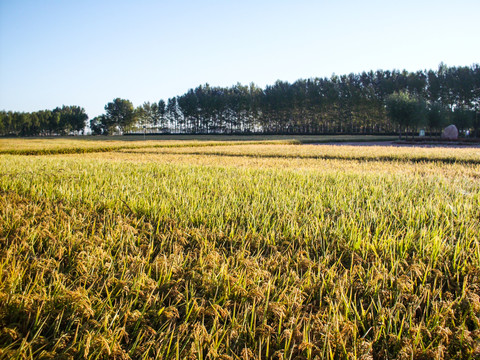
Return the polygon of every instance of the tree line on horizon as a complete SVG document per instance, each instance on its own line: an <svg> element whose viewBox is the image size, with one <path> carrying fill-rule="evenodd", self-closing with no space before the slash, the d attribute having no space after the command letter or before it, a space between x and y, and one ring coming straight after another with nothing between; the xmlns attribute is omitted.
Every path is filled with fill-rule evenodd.
<svg viewBox="0 0 480 360"><path fill-rule="evenodd" d="M189 90L184 94L154 103L147 102L135 108L129 100L117 98L105 105L105 113L90 120L89 125L93 134L136 133L140 132L202 134L255 133L282 134L326 134L330 133L379 134L414 131L421 125L431 133L438 133L445 125L453 123L462 131L471 129L476 136L480 136L480 65L448 67L442 63L437 70L426 70L414 72L381 70L323 78L300 79L292 83L279 81L262 89L254 84L246 85L239 84L229 87L215 87L205 84ZM75 126L57 118L53 110L50 115L55 119L45 120L49 114L1 112L0 117L0 134L28 135L59 134L81 131L79 123ZM83 118L84 123L82 129L87 125L87 118Z"/></svg>
<svg viewBox="0 0 480 360"><path fill-rule="evenodd" d="M42 110L30 113L24 112L0 111L0 135L27 136L49 136L56 135L83 134L87 124L88 116L83 108L79 106L64 106L49 110Z"/></svg>

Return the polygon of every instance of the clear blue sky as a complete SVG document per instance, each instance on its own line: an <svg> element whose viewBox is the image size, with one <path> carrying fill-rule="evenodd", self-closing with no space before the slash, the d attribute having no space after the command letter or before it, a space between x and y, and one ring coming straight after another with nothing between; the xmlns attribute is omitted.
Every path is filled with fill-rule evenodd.
<svg viewBox="0 0 480 360"><path fill-rule="evenodd" d="M381 69L436 69L441 61L450 66L469 65L480 62L480 0L434 1L379 1L367 0L307 1L217 0L137 1L0 0L0 109L20 111L51 109L62 104L83 106L91 118L102 113L104 105L116 97L130 99L136 107L146 101L156 101L182 94L190 88L206 83L216 86L229 86L239 82L246 84L253 82L262 87L279 79L292 82L299 78L321 77Z"/></svg>

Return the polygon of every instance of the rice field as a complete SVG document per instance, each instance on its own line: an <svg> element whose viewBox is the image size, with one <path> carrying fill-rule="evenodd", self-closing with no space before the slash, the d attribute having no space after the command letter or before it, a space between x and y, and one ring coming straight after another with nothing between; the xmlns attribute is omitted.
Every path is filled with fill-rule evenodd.
<svg viewBox="0 0 480 360"><path fill-rule="evenodd" d="M42 155L51 154L82 153L105 152L122 149L144 148L148 146L159 148L202 146L215 146L235 143L240 144L268 143L291 144L337 142L349 142L388 141L395 140L396 136L364 135L360 136L350 135L331 135L327 136L317 135L300 135L296 136L276 135L253 135L249 136L243 135L149 135L144 138L142 135L133 135L129 136L90 136L39 138L22 138L0 139L0 154Z"/></svg>
<svg viewBox="0 0 480 360"><path fill-rule="evenodd" d="M305 145L289 139L246 141L185 141L172 139L124 142L48 140L31 143L26 140L0 140L0 359L469 359L480 358L480 149L363 147L355 146Z"/></svg>

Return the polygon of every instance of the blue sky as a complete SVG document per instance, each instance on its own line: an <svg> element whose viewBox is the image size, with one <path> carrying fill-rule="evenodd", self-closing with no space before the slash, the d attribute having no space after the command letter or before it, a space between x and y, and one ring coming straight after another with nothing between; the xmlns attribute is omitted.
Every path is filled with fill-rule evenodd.
<svg viewBox="0 0 480 360"><path fill-rule="evenodd" d="M217 0L195 1L137 1L0 0L0 109L19 111L32 111L64 105L79 105L85 108L91 118L102 113L104 105L116 97L130 99L136 107L146 101L156 101L184 93L190 88L206 83L216 86L229 86L239 82L246 84L253 82L262 87L279 79L292 82L299 78L320 77L381 69L436 69L441 61L450 66L467 65L480 62L480 0L441 1L355 1L351 0L323 1L261 1L221 1Z"/></svg>

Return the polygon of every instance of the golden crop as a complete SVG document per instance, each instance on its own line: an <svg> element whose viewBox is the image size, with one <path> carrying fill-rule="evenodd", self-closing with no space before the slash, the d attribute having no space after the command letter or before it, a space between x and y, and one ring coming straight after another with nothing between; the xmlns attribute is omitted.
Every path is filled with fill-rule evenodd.
<svg viewBox="0 0 480 360"><path fill-rule="evenodd" d="M0 154L0 358L237 359L349 359L474 358L480 356L480 153L478 149L436 149L313 145L229 142L171 142L93 143L84 146L106 150L80 154L62 149L79 147L52 141L36 146L25 142L20 150L35 148L37 155ZM41 149L59 149L54 156ZM10 150L17 145L4 144Z"/></svg>

